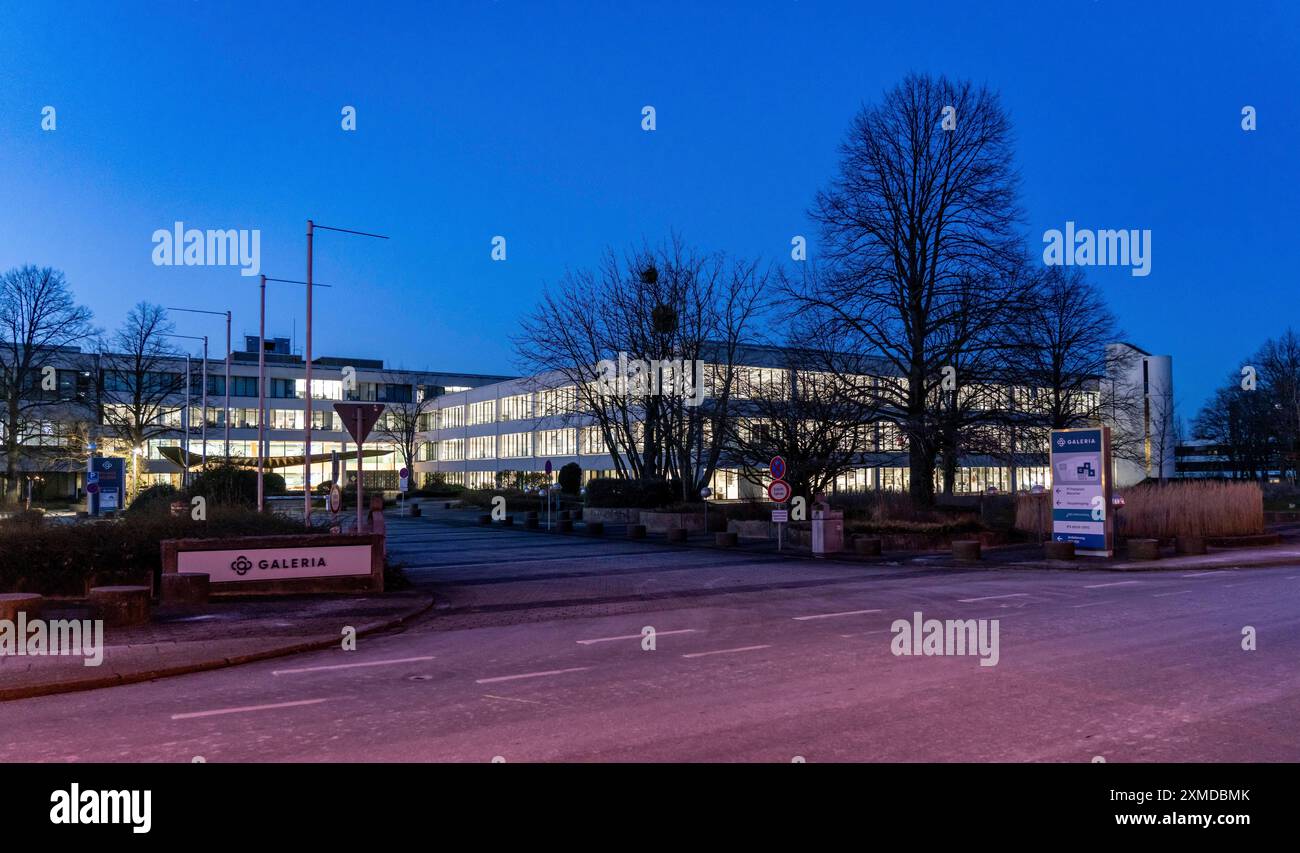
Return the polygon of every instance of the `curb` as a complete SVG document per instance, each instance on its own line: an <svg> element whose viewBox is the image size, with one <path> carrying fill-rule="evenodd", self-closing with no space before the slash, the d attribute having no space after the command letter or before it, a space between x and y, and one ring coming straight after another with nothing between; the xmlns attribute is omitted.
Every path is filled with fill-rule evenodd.
<svg viewBox="0 0 1300 853"><path fill-rule="evenodd" d="M69 682L61 682L10 688L0 688L0 702L58 694L86 691L212 670L334 647L339 643L338 637L328 637L235 656L164 668ZM430 611L434 605L433 595L427 595L427 600L420 606L394 618L357 630L358 637L390 630Z"/></svg>

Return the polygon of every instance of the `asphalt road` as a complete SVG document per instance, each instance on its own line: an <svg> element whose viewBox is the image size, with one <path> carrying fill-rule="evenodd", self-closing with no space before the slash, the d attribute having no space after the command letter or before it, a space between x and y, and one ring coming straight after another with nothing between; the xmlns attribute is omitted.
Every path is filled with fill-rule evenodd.
<svg viewBox="0 0 1300 853"><path fill-rule="evenodd" d="M319 652L155 682L0 704L0 762L21 761L664 761L1093 761L1300 761L1300 567L1209 572L997 571L872 567L453 525L427 518L393 520L389 548L414 581L437 592L439 609L400 632L361 639L358 650ZM895 656L890 625L919 611L925 619L998 619L998 663L982 667L978 655ZM1256 629L1257 650L1242 650L1244 627ZM642 648L646 627L655 630L654 650Z"/></svg>

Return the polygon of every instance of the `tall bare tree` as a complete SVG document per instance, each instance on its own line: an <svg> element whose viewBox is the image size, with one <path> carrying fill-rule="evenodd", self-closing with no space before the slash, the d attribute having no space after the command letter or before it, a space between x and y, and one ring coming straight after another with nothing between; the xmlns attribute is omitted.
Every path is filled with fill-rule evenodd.
<svg viewBox="0 0 1300 853"><path fill-rule="evenodd" d="M56 382L52 390L49 378L56 377L63 348L75 346L93 335L90 310L76 303L62 272L48 267L39 268L30 265L8 270L0 279L0 402L3 406L3 450L5 458L5 490L9 500L17 500L21 487L17 474L21 459L31 451L27 445L42 421L40 415L54 405L66 404Z"/></svg>
<svg viewBox="0 0 1300 853"><path fill-rule="evenodd" d="M420 434L424 427L424 417L435 408L436 397L422 386L412 384L409 379L395 373L383 374L382 381L387 391L385 403L386 409L375 426L375 433L396 446L402 459L403 466L413 475L415 463L421 442ZM409 388L409 393L393 393L394 389L404 387Z"/></svg>
<svg viewBox="0 0 1300 853"><path fill-rule="evenodd" d="M1013 168L1010 124L995 94L967 83L911 74L875 104L859 111L842 146L839 173L817 197L811 213L820 226L824 255L829 264L828 287L807 277L793 295L837 329L854 337L858 351L885 358L900 381L890 384L896 419L909 444L909 490L918 505L933 503L933 469L943 441L933 415L933 395L947 368L975 357L971 350L997 340L990 331L1019 299L1024 278L1015 273L1024 263L1023 245L1015 229L1020 215L1016 200L1018 180Z"/></svg>
<svg viewBox="0 0 1300 853"><path fill-rule="evenodd" d="M101 366L103 381L101 420L110 436L125 445L132 460L129 494L138 493L140 484L140 460L147 441L175 432L175 428L167 423L167 416L182 406L177 397L185 387L184 374L175 370L175 359L178 351L167 336L174 332L174 326L161 306L141 301L131 309L123 323L101 346Z"/></svg>

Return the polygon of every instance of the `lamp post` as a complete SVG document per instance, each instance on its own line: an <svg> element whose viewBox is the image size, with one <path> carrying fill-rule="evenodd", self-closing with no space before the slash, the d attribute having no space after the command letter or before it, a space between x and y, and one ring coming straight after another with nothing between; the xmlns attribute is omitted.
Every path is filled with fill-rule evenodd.
<svg viewBox="0 0 1300 853"><path fill-rule="evenodd" d="M189 415L191 394L191 376L190 357L187 351L185 355L186 361L185 380L185 403L182 415L182 427L184 435L184 445L182 449L183 472L182 486L187 488L189 473L189 447L190 419ZM208 341L207 336L194 336L174 334L166 334L165 337L203 341L203 371L204 375L202 395L201 440L203 444L202 461L206 467L206 376Z"/></svg>
<svg viewBox="0 0 1300 853"><path fill-rule="evenodd" d="M266 403L265 382L265 329L266 307L266 282L273 282L306 285L308 282L269 277L261 274L259 283L260 291L259 326L258 393L258 439L257 462L257 498L259 511L264 510L264 459L266 455L265 436ZM327 284L315 283L308 287L308 292L313 287L332 287Z"/></svg>
<svg viewBox="0 0 1300 853"><path fill-rule="evenodd" d="M230 455L230 420L231 342L231 322L232 316L230 311L219 312L199 309L179 308L169 308L165 310L225 316L226 324L225 387L224 410L225 432L224 438L225 456L229 461ZM204 374L205 390L207 381L205 361ZM205 406L204 422L206 425L206 408Z"/></svg>
<svg viewBox="0 0 1300 853"><path fill-rule="evenodd" d="M312 422L312 348L313 316L313 249L314 231L318 229L388 240L388 236L335 227L318 225L309 219L307 223L306 241L307 247L305 362L305 386L306 396L304 434L304 525L311 527L311 444Z"/></svg>

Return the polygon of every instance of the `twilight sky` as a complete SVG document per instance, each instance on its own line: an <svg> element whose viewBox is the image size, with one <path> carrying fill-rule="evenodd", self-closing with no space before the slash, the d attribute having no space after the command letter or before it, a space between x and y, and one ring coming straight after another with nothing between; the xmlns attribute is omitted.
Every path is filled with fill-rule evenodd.
<svg viewBox="0 0 1300 853"><path fill-rule="evenodd" d="M1031 3L974 2L536 3L231 3L185 0L169 3L5 2L0 10L0 270L28 262L62 268L101 326L115 327L135 301L235 312L235 336L257 333L256 283L233 267L155 267L151 234L181 219L187 227L261 229L261 271L287 279L305 277L305 221L391 234L388 243L325 233L317 238L316 278L335 286L316 299L316 353L384 358L394 366L490 373L516 372L508 337L542 284L595 261L604 247L661 239L673 229L704 248L787 263L792 235L815 235L805 211L832 171L852 113L913 70L970 79L998 90L1013 120L1030 248L1052 227L1151 229L1151 274L1139 279L1120 267L1091 269L1133 343L1174 358L1178 401L1185 417L1265 339L1300 321L1297 192L1300 186L1300 6L1288 0L1223 4L1062 0ZM303 337L302 288L275 284L267 333ZM176 314L178 332L211 335L218 353L221 320ZM1257 108L1257 131L1240 128L1245 104ZM339 127L344 105L357 108L356 131ZM657 109L657 130L640 129L644 105ZM490 259L495 235L507 239L507 261ZM56 108L57 130L40 128L45 105Z"/></svg>

